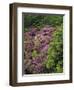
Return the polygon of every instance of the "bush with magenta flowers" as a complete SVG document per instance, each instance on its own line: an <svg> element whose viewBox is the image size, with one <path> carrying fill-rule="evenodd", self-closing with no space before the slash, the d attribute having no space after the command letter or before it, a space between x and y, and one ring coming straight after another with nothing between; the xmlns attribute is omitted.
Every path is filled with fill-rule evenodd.
<svg viewBox="0 0 74 90"><path fill-rule="evenodd" d="M34 15L30 14L28 15L24 15L24 70L25 74L30 74L47 73L59 73L63 72L63 24L62 26L63 20L63 16L59 15Z"/></svg>

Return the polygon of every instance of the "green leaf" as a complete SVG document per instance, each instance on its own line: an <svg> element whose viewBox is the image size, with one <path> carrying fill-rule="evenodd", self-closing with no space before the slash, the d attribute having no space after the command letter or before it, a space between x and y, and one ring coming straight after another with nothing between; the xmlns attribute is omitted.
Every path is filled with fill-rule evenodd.
<svg viewBox="0 0 74 90"><path fill-rule="evenodd" d="M38 55L36 50L33 50L32 55L34 57L36 57Z"/></svg>

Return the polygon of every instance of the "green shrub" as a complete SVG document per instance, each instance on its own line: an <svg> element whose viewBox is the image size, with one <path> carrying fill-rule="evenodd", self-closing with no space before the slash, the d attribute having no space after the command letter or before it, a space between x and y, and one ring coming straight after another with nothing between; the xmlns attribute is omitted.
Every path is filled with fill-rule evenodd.
<svg viewBox="0 0 74 90"><path fill-rule="evenodd" d="M45 61L45 66L49 71L49 73L52 68L53 72L55 72L59 73L63 71L63 31L62 24L61 26L57 26L56 29L56 30L53 34L53 38L51 42L50 43L48 51L48 58L46 62Z"/></svg>

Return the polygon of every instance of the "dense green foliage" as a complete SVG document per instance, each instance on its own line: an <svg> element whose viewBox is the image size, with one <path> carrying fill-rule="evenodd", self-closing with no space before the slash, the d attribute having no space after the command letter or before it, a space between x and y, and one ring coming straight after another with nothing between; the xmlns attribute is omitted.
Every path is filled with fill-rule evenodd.
<svg viewBox="0 0 74 90"><path fill-rule="evenodd" d="M30 15L25 15L24 20L24 24L25 30L23 31L28 31L28 28L32 26L34 26L40 29L42 27L45 25L58 26L63 23L63 16L61 15L43 15L39 14L41 15L38 15L34 14L36 15L28 14Z"/></svg>
<svg viewBox="0 0 74 90"><path fill-rule="evenodd" d="M60 74L63 70L63 35L62 37L63 33L63 29L62 24L61 26L57 26L56 29L56 30L53 34L53 38L51 42L50 43L48 51L48 59L45 63L46 69L48 69L48 72L58 72L56 73L60 72Z"/></svg>

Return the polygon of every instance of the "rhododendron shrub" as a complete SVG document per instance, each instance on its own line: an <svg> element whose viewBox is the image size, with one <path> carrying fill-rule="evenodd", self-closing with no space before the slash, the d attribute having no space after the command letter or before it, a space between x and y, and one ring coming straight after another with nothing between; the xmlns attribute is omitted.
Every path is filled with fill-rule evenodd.
<svg viewBox="0 0 74 90"><path fill-rule="evenodd" d="M63 21L63 16L57 15L59 16L51 15L47 15L41 16L43 15L38 15L32 16L34 15L26 15L28 16L23 15L25 16L24 19L24 73L27 74L31 74L48 73L62 73L63 71L63 23L62 25Z"/></svg>

